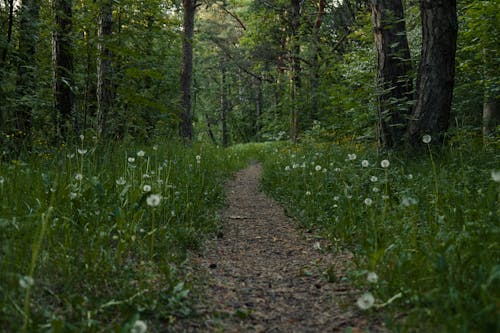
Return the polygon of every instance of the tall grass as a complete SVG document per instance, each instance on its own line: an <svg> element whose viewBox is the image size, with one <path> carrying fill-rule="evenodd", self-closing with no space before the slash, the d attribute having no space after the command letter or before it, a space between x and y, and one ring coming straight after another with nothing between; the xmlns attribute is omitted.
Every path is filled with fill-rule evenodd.
<svg viewBox="0 0 500 333"><path fill-rule="evenodd" d="M46 148L13 160L3 159L0 163L0 331L11 332L17 331L92 332L129 331L140 318L149 324L149 331L161 331L161 323L165 326L177 316L187 315L191 309L185 300L190 287L180 272L188 250L198 247L206 235L217 228L217 212L223 201L222 182L229 174L243 165L236 154L204 146L188 148L179 145L98 147L93 141L83 137L76 147L53 150Z"/></svg>
<svg viewBox="0 0 500 333"><path fill-rule="evenodd" d="M290 213L297 217L306 228L320 230L332 245L332 250L346 246L354 253L356 267L350 276L361 288L375 296L375 303L369 311L383 311L389 326L395 331L458 332L500 332L500 201L500 184L492 179L492 171L500 169L500 156L496 150L489 151L461 146L453 148L438 148L429 146L428 154L403 152L380 156L373 150L350 146L309 144L301 146L282 145L269 148L265 164L264 188L285 204Z"/></svg>

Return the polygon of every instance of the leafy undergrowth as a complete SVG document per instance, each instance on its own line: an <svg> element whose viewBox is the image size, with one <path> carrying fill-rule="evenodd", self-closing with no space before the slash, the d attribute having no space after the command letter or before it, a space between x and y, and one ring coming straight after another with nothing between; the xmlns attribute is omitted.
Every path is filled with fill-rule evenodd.
<svg viewBox="0 0 500 333"><path fill-rule="evenodd" d="M403 152L380 156L373 150L352 146L309 144L295 146L283 144L267 147L263 187L285 205L289 213L297 217L306 228L320 230L331 243L333 252L342 246L348 246L355 256L356 269L350 276L366 293L359 301L360 307L379 312L385 317L389 328L396 331L462 332L494 332L500 330L500 245L500 209L499 200L500 192L499 173L500 157L495 150L467 150L464 146L446 149L428 146L426 151L410 154Z"/></svg>
<svg viewBox="0 0 500 333"><path fill-rule="evenodd" d="M22 331L81 332L139 332L150 323L148 331L155 331L166 325L177 316L189 315L190 307L185 300L190 287L180 272L188 250L198 247L206 235L217 229L217 211L223 202L223 180L243 165L238 155L205 146L187 148L179 145L98 147L92 140L83 137L77 146L53 151L48 149L14 160L3 159L0 163L0 330L6 332Z"/></svg>

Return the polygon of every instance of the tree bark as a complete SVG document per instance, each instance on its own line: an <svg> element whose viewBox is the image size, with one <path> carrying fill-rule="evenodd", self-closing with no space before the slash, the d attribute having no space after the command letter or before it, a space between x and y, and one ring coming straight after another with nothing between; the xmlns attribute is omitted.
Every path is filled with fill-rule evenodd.
<svg viewBox="0 0 500 333"><path fill-rule="evenodd" d="M499 116L497 103L494 98L485 98L483 106L483 135L486 142L497 125L499 120Z"/></svg>
<svg viewBox="0 0 500 333"><path fill-rule="evenodd" d="M56 137L65 142L72 122L77 133L78 131L75 121L73 83L73 71L74 67L73 63L72 44L72 4L71 0L54 0L53 5L55 20L55 29L53 33L52 48L54 84L53 88L56 123Z"/></svg>
<svg viewBox="0 0 500 333"><path fill-rule="evenodd" d="M183 8L184 12L183 21L183 34L182 57L182 62L180 83L181 87L181 108L179 130L179 136L187 142L192 141L193 137L191 105L192 72L193 70L193 47L194 25L195 12L197 7L197 0L183 0Z"/></svg>
<svg viewBox="0 0 500 333"><path fill-rule="evenodd" d="M113 54L111 50L107 45L112 35L114 23L113 18L113 0L102 0L100 7L99 21L98 40L98 50L99 54L97 62L97 129L98 137L104 138L111 135L113 131L113 127L110 120L110 116L112 112L114 97L113 74Z"/></svg>
<svg viewBox="0 0 500 333"><path fill-rule="evenodd" d="M379 120L378 125L378 140L381 147L393 148L401 145L406 131L411 108L409 102L412 98L412 79L408 76L411 70L410 53L407 39L403 5L401 0L372 0L371 7L374 38L377 52L377 81L379 90L377 107Z"/></svg>
<svg viewBox="0 0 500 333"><path fill-rule="evenodd" d="M312 62L311 85L311 111L310 120L314 121L318 119L319 111L319 103L318 99L319 95L320 73L319 75L320 67L320 30L323 20L324 13L325 9L325 0L318 0L318 10L316 19L315 23L313 27Z"/></svg>
<svg viewBox="0 0 500 333"><path fill-rule="evenodd" d="M16 146L25 145L28 150L31 149L32 134L33 100L36 96L36 55L38 36L38 26L40 6L39 0L24 0L20 9L19 32L19 43L18 50L19 54L17 68L16 93L16 97L18 101L15 118L15 142Z"/></svg>
<svg viewBox="0 0 500 333"><path fill-rule="evenodd" d="M434 142L444 141L444 135L449 126L449 122L454 84L456 44L458 29L456 7L456 0L420 0L422 27L422 48L417 80L417 102L410 121L408 132L410 143L417 145L424 134L430 134Z"/></svg>
<svg viewBox="0 0 500 333"><path fill-rule="evenodd" d="M291 5L290 9L291 19L290 48L290 91L290 135L292 142L296 143L298 141L299 129L299 109L297 103L298 95L300 90L301 84L300 74L301 70L300 59L299 61L300 54L299 31L300 24L301 0L291 0Z"/></svg>
<svg viewBox="0 0 500 333"><path fill-rule="evenodd" d="M221 82L220 86L221 98L221 112L222 134L222 146L227 148L228 144L228 140L227 119L227 115L229 107L228 101L227 90L227 72L226 74L227 69L225 67L222 63L221 70Z"/></svg>

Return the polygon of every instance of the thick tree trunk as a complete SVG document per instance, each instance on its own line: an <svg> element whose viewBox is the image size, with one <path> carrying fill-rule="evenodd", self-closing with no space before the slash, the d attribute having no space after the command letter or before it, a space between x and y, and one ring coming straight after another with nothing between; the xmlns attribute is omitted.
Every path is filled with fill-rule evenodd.
<svg viewBox="0 0 500 333"><path fill-rule="evenodd" d="M55 18L55 28L52 41L53 45L53 65L54 85L53 90L54 96L56 123L56 135L59 139L66 142L71 123L73 123L75 132L78 132L78 127L75 123L75 119L71 119L75 117L74 106L73 79L73 71L74 67L73 63L72 44L72 5L71 0L54 0L53 7Z"/></svg>
<svg viewBox="0 0 500 333"><path fill-rule="evenodd" d="M455 60L457 33L458 27L457 23L456 0L420 0L422 27L422 48L417 80L417 102L409 126L408 133L410 142L414 145L418 144L424 134L430 134L436 143L442 141L449 126L449 122L454 84L455 70Z"/></svg>
<svg viewBox="0 0 500 333"><path fill-rule="evenodd" d="M409 102L412 98L412 79L408 76L411 70L410 53L406 33L403 5L401 0L372 0L371 8L374 38L377 52L377 80L379 89L377 106L379 119L378 128L378 140L380 146L390 148L399 146L403 141L404 135L407 129L408 119L411 109Z"/></svg>
<svg viewBox="0 0 500 333"><path fill-rule="evenodd" d="M297 104L298 96L300 91L301 83L300 75L301 69L299 57L300 57L299 29L300 23L300 18L301 0L291 0L291 5L290 9L291 19L290 48L290 84L289 88L290 96L290 136L293 143L297 142L299 133L299 109Z"/></svg>
<svg viewBox="0 0 500 333"><path fill-rule="evenodd" d="M228 140L227 119L227 115L229 106L228 102L227 89L227 75L225 66L222 63L221 70L221 84L220 89L221 95L221 112L222 134L222 144L223 148L228 146Z"/></svg>
<svg viewBox="0 0 500 333"><path fill-rule="evenodd" d="M16 145L25 145L27 149L31 148L33 100L36 96L36 75L35 71L36 65L36 53L38 37L38 27L40 4L38 0L24 0L20 10L19 33L19 54L17 68L16 93L16 97L18 101L15 118L15 131Z"/></svg>
<svg viewBox="0 0 500 333"><path fill-rule="evenodd" d="M192 123L191 104L192 71L193 69L193 47L194 25L195 12L197 7L197 0L183 0L183 8L184 12L183 23L183 35L182 58L182 63L180 83L181 87L181 108L179 130L180 137L187 141L191 141L193 137Z"/></svg>
<svg viewBox="0 0 500 333"><path fill-rule="evenodd" d="M113 33L113 0L102 0L100 10L99 20L98 41L98 47L99 55L97 63L97 128L98 136L103 138L110 135L115 131L112 127L110 116L112 112L114 97L113 74L113 54L111 50L107 45Z"/></svg>

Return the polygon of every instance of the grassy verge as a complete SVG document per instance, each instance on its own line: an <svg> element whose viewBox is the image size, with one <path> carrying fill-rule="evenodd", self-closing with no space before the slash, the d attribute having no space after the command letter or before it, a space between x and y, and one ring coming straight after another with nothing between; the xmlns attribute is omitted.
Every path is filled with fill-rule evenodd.
<svg viewBox="0 0 500 333"><path fill-rule="evenodd" d="M396 331L461 332L495 332L500 330L500 202L500 182L494 180L493 170L499 170L500 156L498 152L461 147L441 149L429 146L427 151L409 158L406 152L380 156L371 150L358 147L312 144L300 146L282 145L268 147L265 161L264 187L281 202L308 228L320 230L331 242L333 251L340 246L348 246L355 256L356 269L350 278L366 292L359 307L383 313L390 328Z"/></svg>
<svg viewBox="0 0 500 333"><path fill-rule="evenodd" d="M159 331L177 316L189 315L190 307L185 301L190 288L179 270L186 258L187 250L198 247L206 235L217 228L217 212L223 201L222 182L229 174L243 165L236 154L204 146L189 148L174 145L98 147L91 139L83 138L77 147L54 150L47 149L16 160L2 160L0 164L0 331L7 332L21 331L28 332L129 332L134 326L139 333L145 324L149 326L148 331Z"/></svg>

